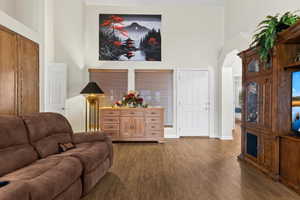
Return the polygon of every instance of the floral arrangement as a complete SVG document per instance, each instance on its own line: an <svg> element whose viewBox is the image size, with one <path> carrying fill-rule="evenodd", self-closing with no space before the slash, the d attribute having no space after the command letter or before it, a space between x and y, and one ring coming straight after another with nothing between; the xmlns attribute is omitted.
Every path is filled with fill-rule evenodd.
<svg viewBox="0 0 300 200"><path fill-rule="evenodd" d="M128 94L124 95L121 101L117 101L115 104L115 106L120 107L146 107L149 105L145 104L144 105L144 100L139 94L137 91L129 91Z"/></svg>

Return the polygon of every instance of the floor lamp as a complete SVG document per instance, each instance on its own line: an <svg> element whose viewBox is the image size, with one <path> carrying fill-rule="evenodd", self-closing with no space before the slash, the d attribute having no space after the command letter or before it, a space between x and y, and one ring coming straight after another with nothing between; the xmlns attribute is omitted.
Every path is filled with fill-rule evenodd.
<svg viewBox="0 0 300 200"><path fill-rule="evenodd" d="M104 94L103 90L94 82L89 82L86 87L79 93L85 96L86 105L85 114L85 128L86 132L89 131L98 131L100 130L99 107L99 97Z"/></svg>

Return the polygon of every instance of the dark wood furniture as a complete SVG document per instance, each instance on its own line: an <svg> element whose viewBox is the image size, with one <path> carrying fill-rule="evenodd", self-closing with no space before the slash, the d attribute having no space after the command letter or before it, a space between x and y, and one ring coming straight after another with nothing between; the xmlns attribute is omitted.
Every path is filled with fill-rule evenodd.
<svg viewBox="0 0 300 200"><path fill-rule="evenodd" d="M261 63L256 48L251 48L239 54L243 62L243 91L244 101L242 119L242 145L241 154L239 158L253 165L276 180L279 180L299 192L300 192L300 138L291 136L292 133L291 128L291 90L291 73L295 71L300 71L300 62L294 62L296 54L300 52L300 22L279 34L278 42L272 51L271 60L267 63Z"/></svg>
<svg viewBox="0 0 300 200"><path fill-rule="evenodd" d="M164 136L164 108L100 108L100 121L101 131L105 132L111 136L113 141L157 141L159 142L163 140Z"/></svg>
<svg viewBox="0 0 300 200"><path fill-rule="evenodd" d="M17 115L26 114L39 111L39 49L38 44L0 25L0 114Z"/></svg>

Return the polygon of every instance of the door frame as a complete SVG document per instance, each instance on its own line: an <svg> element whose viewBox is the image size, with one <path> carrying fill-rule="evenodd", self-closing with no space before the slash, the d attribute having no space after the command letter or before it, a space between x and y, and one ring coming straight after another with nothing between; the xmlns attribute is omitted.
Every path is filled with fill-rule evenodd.
<svg viewBox="0 0 300 200"><path fill-rule="evenodd" d="M193 67L195 68L179 68L175 71L177 71L176 78L177 85L178 85L180 80L179 77L180 72L189 71L189 72L194 71L207 71L208 73L208 91L209 99L210 103L208 116L209 118L209 130L208 134L210 138L218 138L215 133L214 131L215 117L215 96L214 77L213 68L211 67L197 67L199 68ZM180 118L179 114L180 114L179 110L180 108L179 98L176 98L176 102L177 112L176 121L178 122L177 127L177 133L178 137L181 137L180 132ZM179 95L179 87L176 87L176 91L178 97Z"/></svg>

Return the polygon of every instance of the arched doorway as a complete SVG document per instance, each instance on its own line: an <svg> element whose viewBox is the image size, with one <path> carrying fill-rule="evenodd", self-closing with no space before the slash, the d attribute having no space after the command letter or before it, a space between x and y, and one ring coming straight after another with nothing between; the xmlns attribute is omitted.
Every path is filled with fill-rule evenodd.
<svg viewBox="0 0 300 200"><path fill-rule="evenodd" d="M232 132L235 126L236 119L240 119L241 113L241 101L240 103L242 84L242 60L236 55L240 52L236 49L226 55L222 67L222 81L221 104L221 139L228 140L233 139Z"/></svg>

